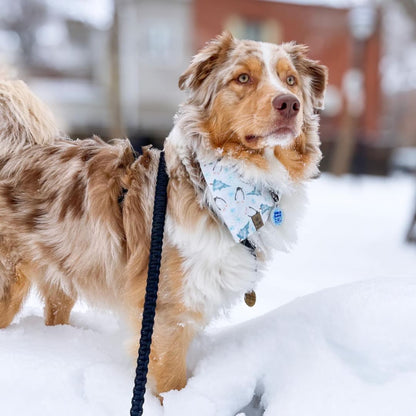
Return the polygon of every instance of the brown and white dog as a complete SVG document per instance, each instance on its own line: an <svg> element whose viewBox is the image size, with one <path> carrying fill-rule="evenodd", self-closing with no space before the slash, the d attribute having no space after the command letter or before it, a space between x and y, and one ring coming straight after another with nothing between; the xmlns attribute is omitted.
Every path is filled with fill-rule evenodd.
<svg viewBox="0 0 416 416"><path fill-rule="evenodd" d="M295 241L297 222L305 204L304 182L317 175L320 158L317 109L322 107L327 78L326 68L305 56L307 47L289 43L280 45L235 39L227 32L205 45L179 80L179 88L189 90L189 99L180 107L173 129L165 143L166 160L169 177L168 204L159 293L150 364L150 376L156 393L183 388L186 383L186 356L189 345L195 334L223 309L228 307L254 287L261 273L261 265L270 258L273 249L285 249ZM120 311L131 323L137 345L147 272L154 190L159 151L148 147L136 161L128 140L116 140L110 145L97 138L80 141L61 139L48 113L21 83L4 81L0 90L0 327L6 327L12 321L33 282L45 300L45 320L47 325L66 324L75 301L79 298ZM234 169L244 181L279 192L281 206L285 213L284 223L278 227L268 222L250 238L256 250L255 257L246 246L235 242L218 215L200 169L200 164L220 157ZM123 189L127 190L122 204L118 201Z"/></svg>

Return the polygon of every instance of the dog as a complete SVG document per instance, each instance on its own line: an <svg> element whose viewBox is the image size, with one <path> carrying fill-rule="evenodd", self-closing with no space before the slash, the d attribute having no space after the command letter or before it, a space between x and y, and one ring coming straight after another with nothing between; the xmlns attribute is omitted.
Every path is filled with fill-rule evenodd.
<svg viewBox="0 0 416 416"><path fill-rule="evenodd" d="M186 359L188 347L194 336L216 316L253 290L274 250L286 250L295 242L297 224L305 206L305 183L316 176L321 158L317 110L322 108L327 79L327 67L306 57L307 47L292 42L279 45L236 39L227 31L204 46L178 81L179 87L188 92L188 99L180 107L164 147L169 180L167 209L159 290L149 369L149 383L156 394L185 387L187 378ZM45 321L47 325L67 324L73 304L81 297L93 305L111 308L126 317L133 331L134 353L137 349L146 282L156 176L160 151L147 146L137 159L128 139L106 143L98 137L73 141L59 135L47 111L41 106L31 107L34 100L22 83L16 88L1 87L0 199L0 327L9 326L33 283L45 301Z"/></svg>
<svg viewBox="0 0 416 416"><path fill-rule="evenodd" d="M9 70L4 69L0 73L0 158L11 152L17 153L25 146L33 144L42 144L51 143L58 137L62 135L52 114L47 106L34 95L23 81L14 79L11 75Z"/></svg>

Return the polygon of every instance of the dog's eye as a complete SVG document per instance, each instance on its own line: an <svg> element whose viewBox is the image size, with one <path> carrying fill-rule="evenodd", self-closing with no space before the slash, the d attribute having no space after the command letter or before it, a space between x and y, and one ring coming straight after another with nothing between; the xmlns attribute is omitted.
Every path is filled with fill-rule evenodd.
<svg viewBox="0 0 416 416"><path fill-rule="evenodd" d="M293 76L288 76L286 80L287 84L290 86L292 86L296 84L296 78Z"/></svg>
<svg viewBox="0 0 416 416"><path fill-rule="evenodd" d="M244 74L240 74L237 79L239 83L244 84L248 83L250 80L250 76L246 73L242 73Z"/></svg>

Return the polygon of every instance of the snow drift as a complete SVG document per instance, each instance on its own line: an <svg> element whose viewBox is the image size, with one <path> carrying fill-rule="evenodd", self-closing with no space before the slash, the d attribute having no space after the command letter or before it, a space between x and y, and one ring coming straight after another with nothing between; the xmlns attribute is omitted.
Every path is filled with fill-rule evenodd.
<svg viewBox="0 0 416 416"><path fill-rule="evenodd" d="M265 415L297 416L302 415L378 415L415 415L416 405L416 279L397 279L382 279L360 282L327 290L301 298L264 316L224 331L212 338L202 339L193 352L198 357L205 357L195 361L194 374L183 391L167 393L165 397L165 415L194 415L197 408L200 416L225 416L234 415L257 395L260 399L259 409L265 408Z"/></svg>
<svg viewBox="0 0 416 416"><path fill-rule="evenodd" d="M311 205L300 231L299 243L289 255L277 255L265 277L257 288L257 305L250 310L242 303L234 308L229 317L214 323L194 344L189 355L190 380L184 391L165 393L164 408L154 396L146 395L145 416L243 416L293 416L408 416L416 414L416 268L415 246L405 246L403 242L414 204L414 180L410 177L383 178L349 177L338 179L324 175L310 186ZM33 295L12 325L0 331L0 416L97 416L120 416L129 414L135 364L127 357L123 344L125 337L122 326L114 316L77 305L71 317L71 326L44 327L40 302Z"/></svg>
<svg viewBox="0 0 416 416"><path fill-rule="evenodd" d="M146 399L145 415L194 416L197 408L199 416L261 415L326 415L378 415L415 415L416 400L416 280L411 278L387 278L359 282L326 290L300 298L261 317L199 338L191 350L189 362L192 373L186 388L179 392L175 391L164 394L164 408L149 394ZM40 317L28 317L0 332L0 396L3 416L32 415L128 415L133 377L131 365L124 356L120 343L121 333L114 318L104 315L98 318L87 313L75 315L75 326L45 327Z"/></svg>

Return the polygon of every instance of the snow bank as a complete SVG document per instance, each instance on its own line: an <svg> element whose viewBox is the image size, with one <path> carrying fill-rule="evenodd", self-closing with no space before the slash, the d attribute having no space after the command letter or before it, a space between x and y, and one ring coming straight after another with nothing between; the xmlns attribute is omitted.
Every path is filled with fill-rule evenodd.
<svg viewBox="0 0 416 416"><path fill-rule="evenodd" d="M364 281L329 289L300 298L256 319L203 336L194 343L189 359L192 375L186 388L179 392L175 391L164 394L164 410L155 398L148 395L145 404L145 414L153 416L196 416L200 416L265 415L297 416L302 415L338 416L363 415L414 415L416 404L416 278L386 278ZM0 395L2 416L96 415L128 415L133 376L132 367L126 358L120 345L121 332L115 319L108 315L76 313L74 319L75 326L45 327L39 316L25 317L18 323L0 332Z"/></svg>
<svg viewBox="0 0 416 416"><path fill-rule="evenodd" d="M297 415L343 416L352 415L414 415L416 404L416 278L386 278L364 281L329 289L300 298L256 319L203 336L193 345L189 359L192 375L185 389L164 394L164 410L155 398L147 395L144 414L154 416L195 416L196 408L198 416L260 415L265 408L265 415ZM115 318L95 313L76 313L73 322L77 326L45 327L40 316L30 316L0 332L0 395L2 416L97 415L128 415L133 375L131 364L125 356L119 340L122 335ZM247 412L243 410L251 402Z"/></svg>
<svg viewBox="0 0 416 416"><path fill-rule="evenodd" d="M333 416L416 415L416 246L404 245L404 235L414 209L414 180L409 177L389 178L335 178L324 176L310 185L311 205L300 230L299 243L291 253L277 255L264 279L257 288L257 305L251 309L242 304L236 305L231 314L214 323L194 344L189 355L190 380L184 391L166 393L164 409L151 395L146 396L145 411L147 416L232 416L237 415L302 416L306 415ZM125 336L122 326L113 315L95 311L78 304L71 316L71 326L44 327L42 316L42 306L33 295L11 327L0 330L0 416L75 416L120 416L129 414L134 374L134 364L125 353L123 342Z"/></svg>
<svg viewBox="0 0 416 416"><path fill-rule="evenodd" d="M165 416L192 416L198 408L198 415L233 416L253 399L256 393L261 399L260 407L266 408L265 415L297 416L302 415L379 415L415 415L416 402L416 280L410 278L394 279L380 279L356 283L327 290L301 298L264 316L201 340L194 348L193 354L201 358L196 360L194 374L183 391L165 394Z"/></svg>
<svg viewBox="0 0 416 416"><path fill-rule="evenodd" d="M0 412L1 416L18 416L22 415L39 416L60 415L64 416L111 415L128 415L131 385L133 373L120 344L120 332L117 328L117 323L111 315L87 313L85 317L77 312L72 320L73 326L46 327L43 322L43 318L39 316L24 317L17 323L0 331ZM39 306L33 313L38 315L42 312Z"/></svg>

